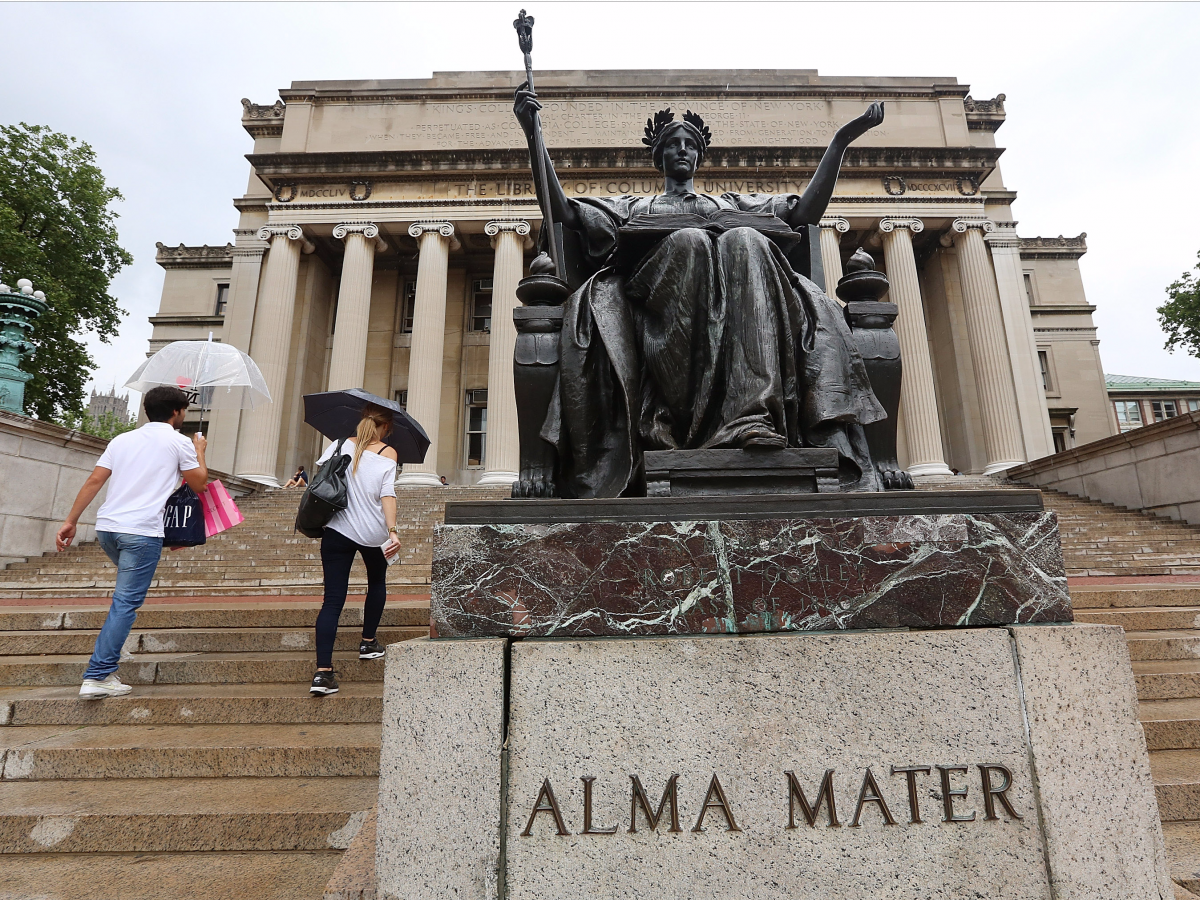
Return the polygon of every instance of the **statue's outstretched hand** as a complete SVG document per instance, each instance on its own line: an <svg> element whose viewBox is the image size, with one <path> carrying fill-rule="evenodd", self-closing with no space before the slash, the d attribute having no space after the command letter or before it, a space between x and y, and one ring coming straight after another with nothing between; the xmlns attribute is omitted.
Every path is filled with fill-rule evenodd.
<svg viewBox="0 0 1200 900"><path fill-rule="evenodd" d="M528 82L523 82L516 90L514 101L514 113L527 139L532 140L534 133L534 123L536 114L542 107L535 93L528 89Z"/></svg>
<svg viewBox="0 0 1200 900"><path fill-rule="evenodd" d="M863 114L845 125L838 132L838 136L848 143L852 142L872 128L882 123L884 119L884 102L876 102L871 104Z"/></svg>

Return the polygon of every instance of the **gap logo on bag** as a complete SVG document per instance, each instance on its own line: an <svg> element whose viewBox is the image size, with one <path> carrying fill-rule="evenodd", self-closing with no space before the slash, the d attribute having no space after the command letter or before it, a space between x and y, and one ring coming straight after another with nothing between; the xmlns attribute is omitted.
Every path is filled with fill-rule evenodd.
<svg viewBox="0 0 1200 900"><path fill-rule="evenodd" d="M164 533L163 544L167 547L186 547L202 545L206 542L205 523L201 502L195 492L184 483L169 497L164 510Z"/></svg>

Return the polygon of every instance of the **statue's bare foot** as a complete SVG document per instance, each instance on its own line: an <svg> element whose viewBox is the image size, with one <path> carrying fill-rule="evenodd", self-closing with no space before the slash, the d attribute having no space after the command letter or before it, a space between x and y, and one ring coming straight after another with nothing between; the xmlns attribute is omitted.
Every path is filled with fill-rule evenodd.
<svg viewBox="0 0 1200 900"><path fill-rule="evenodd" d="M747 432L742 435L739 442L742 449L781 449L786 447L786 437L765 429L756 429Z"/></svg>

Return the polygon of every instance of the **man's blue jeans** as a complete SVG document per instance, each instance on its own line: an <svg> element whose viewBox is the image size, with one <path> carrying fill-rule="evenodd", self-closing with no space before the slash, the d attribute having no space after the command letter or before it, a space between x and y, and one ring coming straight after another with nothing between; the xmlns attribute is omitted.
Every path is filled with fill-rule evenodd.
<svg viewBox="0 0 1200 900"><path fill-rule="evenodd" d="M121 533L98 531L97 535L101 548L117 567L117 575L111 606L97 639L93 654L83 678L101 680L118 670L122 646L130 634L137 611L143 604L161 555L163 544L163 538Z"/></svg>

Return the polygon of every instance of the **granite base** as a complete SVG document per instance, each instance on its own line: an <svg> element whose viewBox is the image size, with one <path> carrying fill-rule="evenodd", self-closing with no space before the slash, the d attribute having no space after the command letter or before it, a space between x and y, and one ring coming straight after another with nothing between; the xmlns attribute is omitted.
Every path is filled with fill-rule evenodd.
<svg viewBox="0 0 1200 900"><path fill-rule="evenodd" d="M1121 628L1069 625L935 631L630 639L410 641L388 647L377 852L378 890L388 900L545 900L596 900L640 896L717 900L845 897L898 900L1087 898L1091 900L1169 900L1172 892L1128 657Z"/></svg>

